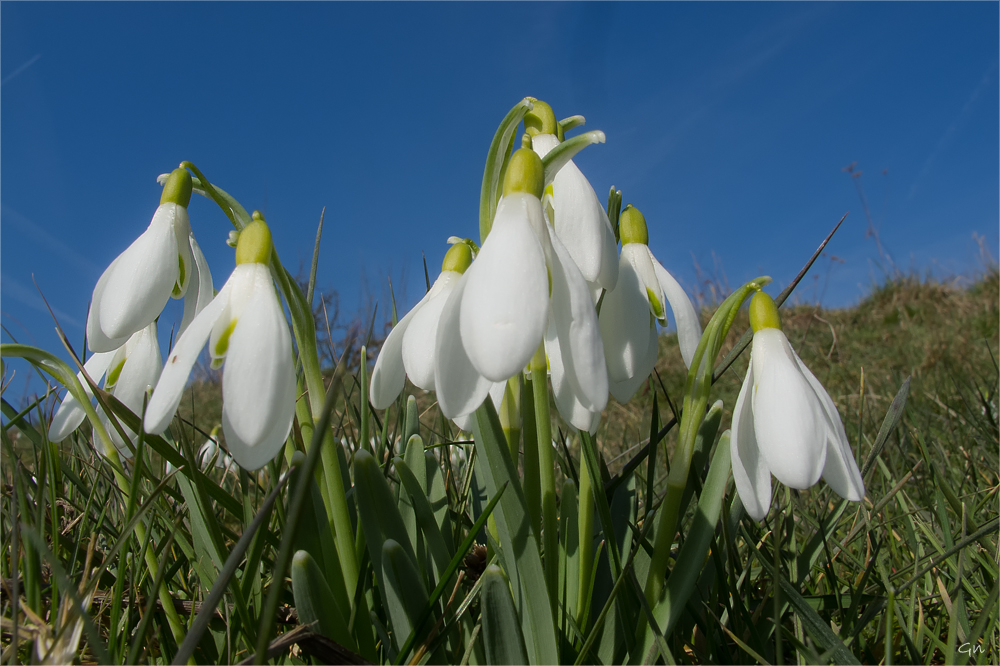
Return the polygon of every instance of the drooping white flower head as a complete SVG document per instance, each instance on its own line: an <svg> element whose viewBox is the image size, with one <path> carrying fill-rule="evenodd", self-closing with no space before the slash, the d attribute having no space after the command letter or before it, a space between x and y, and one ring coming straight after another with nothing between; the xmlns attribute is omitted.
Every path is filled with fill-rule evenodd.
<svg viewBox="0 0 1000 666"><path fill-rule="evenodd" d="M124 345L115 350L93 354L84 365L88 375L96 382L106 375L103 387L137 415L141 416L144 398L147 392L156 385L162 369L162 362L157 335L156 323L152 322L141 330L131 335ZM56 413L50 426L49 439L59 443L81 424L85 417L84 408L68 393ZM128 447L106 414L101 414L105 427L122 456L127 458L132 457ZM77 375L88 397L94 398L89 386L84 380L82 372ZM122 424L127 435L134 441L136 434Z"/></svg>
<svg viewBox="0 0 1000 666"><path fill-rule="evenodd" d="M412 383L422 389L434 390L435 343L441 313L450 295L473 260L472 249L464 242L458 242L452 246L446 254L442 264L442 271L428 292L394 327L386 338L378 355L370 380L370 400L375 409L385 409L397 398L404 386L407 375Z"/></svg>
<svg viewBox="0 0 1000 666"><path fill-rule="evenodd" d="M249 470L259 469L278 453L291 428L295 401L295 379L291 342L288 325L268 268L271 250L270 232L260 213L255 213L253 222L241 231L236 253L236 268L213 301L197 315L175 344L148 406L144 426L147 432L158 434L166 429L177 408L190 372L207 340L215 367L224 363L222 424L227 446L237 463Z"/></svg>
<svg viewBox="0 0 1000 666"><path fill-rule="evenodd" d="M588 180L571 159L556 174L546 193L551 195L552 219L555 234L565 247L590 287L595 300L601 289L614 289L618 278L617 243L607 214ZM550 106L544 102L536 100L531 111L525 117L526 132L532 136L532 147L539 157L544 157L561 142L558 123Z"/></svg>
<svg viewBox="0 0 1000 666"><path fill-rule="evenodd" d="M666 324L665 304L669 304L674 316L681 353L686 366L690 365L702 333L697 312L683 289L653 256L648 246L648 233L644 217L635 207L628 205L622 212L619 225L622 244L618 283L614 289L606 293L601 307L600 324L606 354L611 392L619 402L627 402L652 371L658 354L658 335L655 321Z"/></svg>
<svg viewBox="0 0 1000 666"><path fill-rule="evenodd" d="M738 492L749 515L759 521L766 516L770 503L772 474L783 484L796 489L808 489L822 477L841 496L852 501L861 501L865 493L864 484L836 407L826 390L804 364L790 345L780 326L780 320L774 300L759 291L750 302L750 319L754 333L750 367L736 402L733 419L731 450L733 474Z"/></svg>
<svg viewBox="0 0 1000 666"><path fill-rule="evenodd" d="M192 190L191 177L187 170L178 168L172 172L164 187L160 203L147 229L105 269L94 290L87 325L88 345L93 352L107 352L119 348L134 333L145 327L157 318L170 298L182 298L190 291L191 295L185 305L184 325L212 298L212 281L206 262L191 233L187 209Z"/></svg>
<svg viewBox="0 0 1000 666"><path fill-rule="evenodd" d="M555 376L557 364L552 362L553 382L565 380L579 402L592 411L601 412L607 401L607 376L596 314L586 282L559 238L551 233L541 210L542 166L539 156L524 147L513 154L505 176L504 195L498 205L492 229L474 263L456 285L441 313L436 346L435 383L440 408L449 419L466 415L477 409L493 386L523 371L546 337L558 339L562 376ZM554 353L547 343L546 350L550 356Z"/></svg>

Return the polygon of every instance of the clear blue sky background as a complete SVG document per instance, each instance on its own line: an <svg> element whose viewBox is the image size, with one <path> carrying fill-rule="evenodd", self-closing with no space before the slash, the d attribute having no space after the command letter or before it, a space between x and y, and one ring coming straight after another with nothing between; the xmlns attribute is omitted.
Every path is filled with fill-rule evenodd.
<svg viewBox="0 0 1000 666"><path fill-rule="evenodd" d="M841 169L855 161L882 241L898 268L948 276L981 270L974 233L998 255L998 3L555 3L369 3L3 3L0 7L0 167L2 171L2 322L18 340L61 351L31 277L38 283L79 351L89 297L102 270L146 228L160 194L154 178L187 158L249 208L265 211L286 266L308 263L320 210L328 207L318 287L339 292L345 317L362 308L365 294L385 305L385 278L390 275L406 308L423 293L422 251L435 277L450 234L475 237L483 160L497 124L516 101L529 94L552 103L558 117L584 114L588 129L604 129L608 143L586 149L576 160L603 199L612 183L647 216L652 251L692 292L700 287L695 261L708 276L725 274L731 287L764 272L786 285L839 217L851 213L829 250L845 263L817 265L798 297L836 307L854 304L882 277L855 181ZM219 288L234 267L233 252L223 243L230 226L215 205L197 196L189 210Z"/></svg>

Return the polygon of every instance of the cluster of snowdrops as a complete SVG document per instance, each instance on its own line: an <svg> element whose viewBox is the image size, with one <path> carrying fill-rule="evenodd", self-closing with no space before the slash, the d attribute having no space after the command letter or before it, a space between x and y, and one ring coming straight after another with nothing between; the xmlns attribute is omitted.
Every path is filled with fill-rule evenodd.
<svg viewBox="0 0 1000 666"><path fill-rule="evenodd" d="M587 145L605 141L599 130L567 139L565 133L583 122L578 115L559 122L548 104L528 98L523 102L521 148L490 156L484 186L479 242L453 235L437 279L422 299L390 330L371 372L369 400L376 410L395 403L408 378L418 388L434 391L442 414L470 433L475 411L489 399L501 415L509 413L512 381L536 371L547 374L557 411L574 429L595 433L610 395L622 403L629 401L652 371L659 350L657 325L666 325L670 308L686 366L711 364L698 313L682 288L650 251L645 217L632 204L610 216L571 156ZM271 234L263 216L255 212L251 223L230 235L237 266L218 291L190 224L187 208L193 192L217 196L203 176L193 180L188 162L160 179L163 195L147 229L107 267L94 289L86 329L90 355L82 368L135 414L143 414L142 429L156 435L166 430L174 417L192 369L207 343L213 368L222 368L224 446L237 464L250 471L264 466L282 451L292 425L297 396L296 365L289 325L275 283ZM781 329L777 305L761 288L769 281L760 277L739 292L750 298L750 319L754 334L750 367L735 405L730 448L735 485L749 515L762 520L771 502L771 475L791 488L806 489L823 477L840 496L860 502L865 489L836 407L824 388L798 357ZM163 361L157 335L157 319L170 298L184 298L184 314L172 349ZM50 439L59 442L83 423L87 406L68 393L51 424ZM119 455L131 457L136 432L106 427Z"/></svg>

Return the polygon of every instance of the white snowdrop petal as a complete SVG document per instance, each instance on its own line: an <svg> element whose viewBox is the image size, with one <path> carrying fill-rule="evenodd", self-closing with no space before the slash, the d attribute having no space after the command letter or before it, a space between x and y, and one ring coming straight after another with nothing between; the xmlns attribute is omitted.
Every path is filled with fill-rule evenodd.
<svg viewBox="0 0 1000 666"><path fill-rule="evenodd" d="M439 276L434 286L428 293L423 306L414 316L403 336L402 345L402 361L406 374L415 386L428 390L434 390L434 352L438 326L442 311L461 275L454 271L445 271Z"/></svg>
<svg viewBox="0 0 1000 666"><path fill-rule="evenodd" d="M804 490L815 484L822 474L826 458L825 425L826 418L820 405L816 403L812 387L799 370L785 334L777 328L765 328L754 334L751 360L755 385L752 397L756 437L760 449L773 475L786 486Z"/></svg>
<svg viewBox="0 0 1000 666"><path fill-rule="evenodd" d="M463 297L468 281L468 271L457 284L442 310L435 346L435 389L442 414L452 419L469 414L479 407L494 384L480 374L465 351L461 327Z"/></svg>
<svg viewBox="0 0 1000 666"><path fill-rule="evenodd" d="M757 521L762 520L767 514L769 508L771 493L771 474L762 456L756 439L752 395L754 382L753 365L751 364L735 404L731 436L731 447L732 471L737 491L748 514Z"/></svg>
<svg viewBox="0 0 1000 666"><path fill-rule="evenodd" d="M140 418L146 391L156 386L162 370L162 359L157 338L156 323L150 325L133 335L130 341L128 354L112 393L121 402ZM126 455L130 455L127 447L115 428L109 422L108 431L120 452ZM122 422L123 427L130 438L134 438L135 433Z"/></svg>
<svg viewBox="0 0 1000 666"><path fill-rule="evenodd" d="M295 378L289 327L268 270L263 264L247 264L261 269L254 272L253 292L244 307L231 336L223 374L224 429L228 447L237 463L247 470L258 469L272 459L280 450L290 430L295 406Z"/></svg>
<svg viewBox="0 0 1000 666"><path fill-rule="evenodd" d="M105 336L111 339L126 337L146 326L158 316L167 302L178 276L178 249L173 227L173 221L181 207L169 203L160 205L146 231L141 235L120 255L103 288L99 306L99 321Z"/></svg>
<svg viewBox="0 0 1000 666"><path fill-rule="evenodd" d="M574 395L586 410L600 413L608 403L608 376L603 343L596 314L587 285L566 249L557 237L553 237L550 259L552 282L551 319L560 343L563 364Z"/></svg>
<svg viewBox="0 0 1000 666"><path fill-rule="evenodd" d="M623 404L628 402L649 376L658 356L659 341L654 328L651 327L646 352L637 359L637 367L644 369L638 372L633 376L620 382L609 381L609 390L616 400Z"/></svg>
<svg viewBox="0 0 1000 666"><path fill-rule="evenodd" d="M676 280L655 258L651 256L653 267L659 284L672 310L677 330L679 347L685 364L689 369L702 334L702 330L696 309L684 290Z"/></svg>
<svg viewBox="0 0 1000 666"><path fill-rule="evenodd" d="M601 415L600 411L595 412L586 408L577 397L563 364L563 356L554 323L550 323L545 340L545 348L548 359L553 393L558 411L564 420L577 430L595 431Z"/></svg>
<svg viewBox="0 0 1000 666"><path fill-rule="evenodd" d="M407 328L429 298L425 295L403 318L398 321L384 341L377 357L369 382L369 398L375 409L385 409L393 403L405 386L405 373L402 352L403 341Z"/></svg>
<svg viewBox="0 0 1000 666"><path fill-rule="evenodd" d="M105 289L119 262L120 257L114 260L104 272L98 281L93 292L87 323L87 346L94 353L112 352L125 344L129 335L113 339L108 337L101 328L100 307Z"/></svg>
<svg viewBox="0 0 1000 666"><path fill-rule="evenodd" d="M799 369L812 388L826 416L826 460L823 472L823 478L837 494L851 501L862 501L865 491L863 480L849 443L843 424L836 407L827 391L792 349L793 356Z"/></svg>
<svg viewBox="0 0 1000 666"><path fill-rule="evenodd" d="M609 380L613 383L621 383L640 377L639 383L647 377L652 368L652 364L647 365L650 340L654 330L651 325L648 303L636 270L626 254L634 250L632 243L623 248L617 285L615 289L606 293L602 304L599 321L606 357Z"/></svg>
<svg viewBox="0 0 1000 666"><path fill-rule="evenodd" d="M167 428L179 404L191 370L207 340L217 319L228 304L232 278L229 279L215 299L210 303L196 316L187 329L177 340L168 357L158 382L148 405L144 423L145 431L152 434L160 434Z"/></svg>
<svg viewBox="0 0 1000 666"><path fill-rule="evenodd" d="M464 275L465 286L460 319L461 337L468 357L479 373L492 382L503 381L522 370L536 351L544 335L548 311L548 276L542 247L532 228L531 217L541 218L540 202L529 194L515 194L504 198L499 204L491 232L476 259Z"/></svg>
<svg viewBox="0 0 1000 666"><path fill-rule="evenodd" d="M61 442L82 423L86 416L84 408L71 393L67 392L49 427L48 439L53 442ZM93 381L99 382L107 370L115 354L115 350L94 354L83 364L87 373ZM93 393L80 371L77 376L88 398L93 398Z"/></svg>
<svg viewBox="0 0 1000 666"><path fill-rule="evenodd" d="M183 316L182 321L178 329L178 335L182 334L193 319L214 297L214 291L211 273L205 257L193 235L189 235L189 242L195 268L191 276L185 295Z"/></svg>
<svg viewBox="0 0 1000 666"><path fill-rule="evenodd" d="M552 183L555 215L554 227L556 234L564 244L586 280L599 282L606 288L613 288L617 278L617 262L608 259L617 257L617 245L606 213L588 180L571 160L559 170Z"/></svg>

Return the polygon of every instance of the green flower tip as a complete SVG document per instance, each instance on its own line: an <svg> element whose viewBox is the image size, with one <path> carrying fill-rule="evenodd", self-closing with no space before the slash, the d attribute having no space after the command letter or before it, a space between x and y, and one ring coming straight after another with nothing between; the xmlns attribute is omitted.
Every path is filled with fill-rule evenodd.
<svg viewBox="0 0 1000 666"><path fill-rule="evenodd" d="M192 179L190 174L186 169L178 168L171 172L163 188L161 196L161 204L168 203L175 203L185 208L189 205L192 192Z"/></svg>
<svg viewBox="0 0 1000 666"><path fill-rule="evenodd" d="M255 212L253 221L241 231L236 249L236 264L255 263L269 264L272 246L271 234L267 225L262 216Z"/></svg>
<svg viewBox="0 0 1000 666"><path fill-rule="evenodd" d="M640 243L648 246L648 232L645 218L641 212L629 203L621 213L619 223L620 238L623 246L630 243Z"/></svg>
<svg viewBox="0 0 1000 666"><path fill-rule="evenodd" d="M540 199L543 193L544 179L544 168L540 157L533 150L521 148L512 155L505 176L503 190L505 196L518 192L531 194Z"/></svg>
<svg viewBox="0 0 1000 666"><path fill-rule="evenodd" d="M749 308L749 313L750 323L753 331L757 332L765 328L775 328L781 330L781 324L780 317L777 306L774 301L769 295L762 291L758 291L751 300Z"/></svg>
<svg viewBox="0 0 1000 666"><path fill-rule="evenodd" d="M472 250L469 245L463 242L452 245L446 254L442 263L442 271L454 271L460 273L464 273L471 264L473 259Z"/></svg>
<svg viewBox="0 0 1000 666"><path fill-rule="evenodd" d="M559 126L551 106L540 100L533 101L533 109L524 116L525 132L533 136L539 134L552 134L557 135L559 132Z"/></svg>

